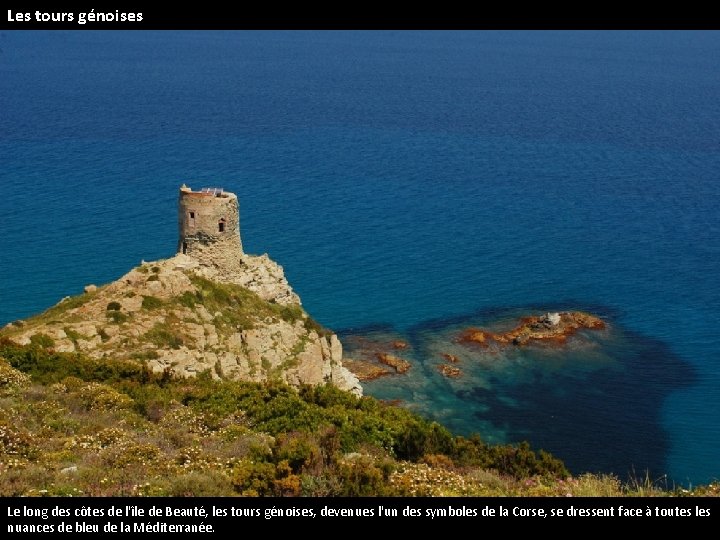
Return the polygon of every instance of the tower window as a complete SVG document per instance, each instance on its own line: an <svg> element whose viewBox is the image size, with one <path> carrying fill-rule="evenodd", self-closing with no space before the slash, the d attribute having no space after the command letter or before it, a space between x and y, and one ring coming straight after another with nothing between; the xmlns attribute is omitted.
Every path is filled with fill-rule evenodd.
<svg viewBox="0 0 720 540"><path fill-rule="evenodd" d="M195 226L195 212L191 211L190 213L189 211L189 226L192 228L196 227Z"/></svg>
<svg viewBox="0 0 720 540"><path fill-rule="evenodd" d="M225 220L223 217L218 223L218 230L221 234L222 233L225 231Z"/></svg>

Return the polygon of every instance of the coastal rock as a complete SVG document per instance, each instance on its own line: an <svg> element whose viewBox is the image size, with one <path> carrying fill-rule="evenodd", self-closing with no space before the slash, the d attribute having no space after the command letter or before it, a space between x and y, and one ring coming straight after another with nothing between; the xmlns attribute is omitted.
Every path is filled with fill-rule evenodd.
<svg viewBox="0 0 720 540"><path fill-rule="evenodd" d="M52 317L31 318L22 326L5 326L0 334L19 344L28 344L32 335L43 334L53 341L53 348L59 352L80 351L94 358L141 360L157 373L168 369L177 376L192 377L208 370L213 377L255 381L279 379L297 386L304 384L331 384L361 396L362 391L358 377L343 366L342 345L336 335L325 331L321 335L283 276L281 267L265 256L257 257L242 255L237 275L227 276L227 266L215 273L188 255L179 254L169 259L145 263L133 269L116 281L69 300L63 300L51 309Z"/></svg>
<svg viewBox="0 0 720 540"><path fill-rule="evenodd" d="M457 363L459 362L459 358L457 356L446 353L442 353L441 356L448 362L453 363Z"/></svg>
<svg viewBox="0 0 720 540"><path fill-rule="evenodd" d="M446 364L437 364L437 368L440 373L446 377L451 378L457 378L462 375L462 371L457 367Z"/></svg>
<svg viewBox="0 0 720 540"><path fill-rule="evenodd" d="M376 357L381 363L393 368L396 372L401 374L407 372L411 366L410 362L396 356L386 353L377 353Z"/></svg>
<svg viewBox="0 0 720 540"><path fill-rule="evenodd" d="M486 348L492 342L502 345L525 345L535 342L540 342L561 344L565 342L567 338L581 329L605 329L605 323L599 317L583 312L563 312L561 313L549 313L543 316L533 316L521 318L517 326L506 332L491 332L483 329L473 328L467 329L460 334L458 338L460 342L476 344Z"/></svg>
<svg viewBox="0 0 720 540"><path fill-rule="evenodd" d="M392 348L394 349L403 350L408 348L409 347L408 343L402 340L396 340L391 343Z"/></svg>
<svg viewBox="0 0 720 540"><path fill-rule="evenodd" d="M386 367L373 362L371 362L360 360L355 360L343 359L343 366L345 367L356 376L359 381L368 381L393 374L394 372Z"/></svg>

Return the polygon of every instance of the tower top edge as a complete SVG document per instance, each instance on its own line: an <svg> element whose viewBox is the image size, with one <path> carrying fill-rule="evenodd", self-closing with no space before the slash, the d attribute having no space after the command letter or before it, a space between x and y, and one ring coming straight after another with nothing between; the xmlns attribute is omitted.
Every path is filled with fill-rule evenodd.
<svg viewBox="0 0 720 540"><path fill-rule="evenodd" d="M234 193L227 191L220 187L204 187L199 191L193 191L190 187L183 183L180 189L181 196L204 197L229 198L237 198Z"/></svg>

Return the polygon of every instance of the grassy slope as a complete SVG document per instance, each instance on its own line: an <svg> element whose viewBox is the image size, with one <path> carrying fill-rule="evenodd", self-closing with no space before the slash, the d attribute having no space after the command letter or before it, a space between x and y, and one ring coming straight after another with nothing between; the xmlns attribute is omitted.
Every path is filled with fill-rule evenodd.
<svg viewBox="0 0 720 540"><path fill-rule="evenodd" d="M208 376L186 381L151 373L138 362L92 360L79 355L57 354L38 345L21 347L0 341L0 471L0 495L313 495L684 495L685 490L665 491L647 481L624 486L615 477L588 475L571 478L560 461L543 452L535 453L526 446L488 446L477 438L453 437L445 428L402 409L368 397L357 398L331 387L294 389L286 385L212 381ZM690 494L718 494L720 484L695 489Z"/></svg>

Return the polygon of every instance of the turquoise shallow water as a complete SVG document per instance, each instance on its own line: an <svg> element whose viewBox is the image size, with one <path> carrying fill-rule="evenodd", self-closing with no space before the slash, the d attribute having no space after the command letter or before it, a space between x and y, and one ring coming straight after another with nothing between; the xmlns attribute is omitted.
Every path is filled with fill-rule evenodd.
<svg viewBox="0 0 720 540"><path fill-rule="evenodd" d="M4 33L0 37L0 214L4 219L0 244L0 324L35 313L85 285L113 280L139 261L171 256L176 244L175 203L178 184L218 185L239 194L244 249L277 259L312 315L345 337L376 332L408 338L416 366L407 378L386 379L368 385L368 393L399 399L463 432L479 431L490 440L528 440L555 452L577 470L666 472L678 482L703 482L720 475L716 457L720 449L720 289L719 144L720 35L713 32L501 32L373 33L317 32ZM587 336L562 353L534 350L502 355L496 364L470 351L462 381L447 381L435 373L436 356L460 326L493 323L526 311L567 308L596 310L612 324L609 334Z"/></svg>

